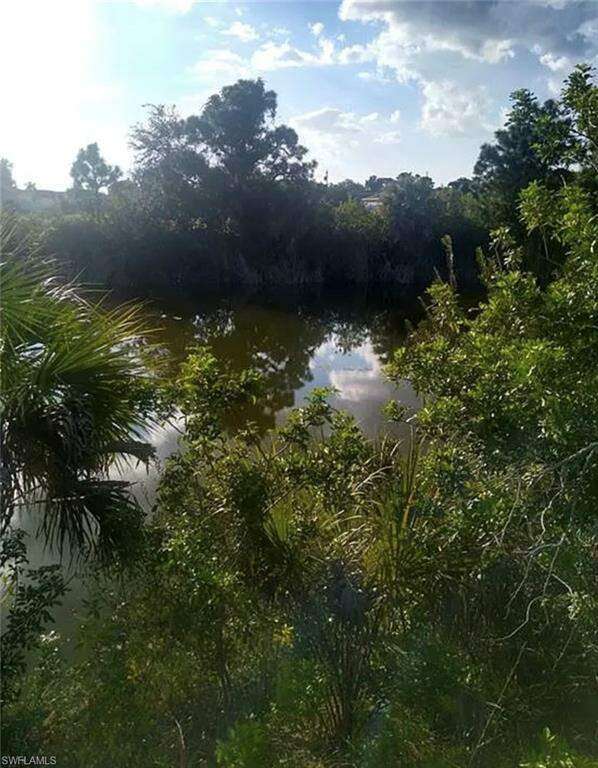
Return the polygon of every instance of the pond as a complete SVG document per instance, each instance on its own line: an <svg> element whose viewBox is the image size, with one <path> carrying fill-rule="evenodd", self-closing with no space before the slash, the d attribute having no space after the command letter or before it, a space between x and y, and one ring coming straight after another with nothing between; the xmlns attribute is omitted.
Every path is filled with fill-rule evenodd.
<svg viewBox="0 0 598 768"><path fill-rule="evenodd" d="M412 413L417 410L419 400L407 381L396 386L385 377L383 367L390 359L394 350L403 343L407 330L407 321L416 309L413 303L397 297L394 302L366 296L344 296L324 294L316 297L291 295L272 299L262 296L246 299L209 299L149 304L152 323L157 329L153 338L166 356L173 373L193 345L208 345L223 364L237 371L252 367L262 375L264 394L255 405L241 407L231 418L231 428L253 422L263 434L284 422L290 410L304 404L307 395L315 388L326 387L336 390L330 400L334 407L351 412L367 436L374 437L390 428L381 410L390 399L397 399ZM159 459L176 450L179 434L176 428L166 428L154 434L153 439Z"/></svg>
<svg viewBox="0 0 598 768"><path fill-rule="evenodd" d="M155 332L153 336L174 373L193 344L209 345L218 359L236 371L252 366L260 371L264 380L264 397L256 404L239 409L233 416L231 426L241 426L251 420L265 434L267 430L283 423L290 410L304 403L306 395L316 387L330 387L336 390L330 401L336 407L352 413L365 433L373 438L392 429L382 412L383 406L391 399L399 400L411 414L418 409L419 399L407 381L396 386L384 377L383 368L395 349L404 342L408 318L416 316L417 304L399 296L384 300L380 297L320 295L313 296L241 297L222 299L211 298L148 302L147 312ZM151 511L162 463L178 446L181 434L176 424L156 429L148 438L156 448L157 462L147 470L143 465L128 464L118 475L134 483L133 492L146 510ZM56 615L56 629L67 634L73 625L73 610L80 604L83 588L77 575L72 572L71 590ZM56 557L45 551L39 542L30 541L32 565L55 563ZM24 517L21 526L34 533L37 521ZM393 431L401 437L401 430L395 426Z"/></svg>

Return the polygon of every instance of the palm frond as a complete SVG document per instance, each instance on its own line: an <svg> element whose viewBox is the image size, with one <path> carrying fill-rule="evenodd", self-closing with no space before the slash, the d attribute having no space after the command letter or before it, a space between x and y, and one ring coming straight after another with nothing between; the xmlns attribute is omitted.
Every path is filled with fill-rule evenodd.
<svg viewBox="0 0 598 768"><path fill-rule="evenodd" d="M9 241L8 247L3 247L0 268L0 358L3 376L0 401L3 489L2 514L5 527L15 504L25 504L32 494L43 518L39 529L48 541L62 549L67 543L91 551L96 549L94 535L110 542L98 521L118 518L117 509L123 510L123 522L131 520L132 497L126 501L128 489L106 480L109 467L118 456L132 455L145 462L151 458L152 448L142 439L152 421L152 378L139 352L139 339L149 334L143 306L133 303L111 308L103 301L90 302L77 284L58 281L56 264L18 245L13 232L2 230L3 242ZM39 501L45 499L45 512Z"/></svg>

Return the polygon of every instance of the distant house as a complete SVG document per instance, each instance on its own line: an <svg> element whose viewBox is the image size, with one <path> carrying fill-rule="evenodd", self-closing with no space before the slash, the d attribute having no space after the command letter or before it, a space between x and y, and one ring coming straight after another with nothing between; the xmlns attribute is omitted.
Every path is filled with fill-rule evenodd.
<svg viewBox="0 0 598 768"><path fill-rule="evenodd" d="M361 202L364 207L369 211L376 211L382 208L384 204L384 198L380 195L375 195L361 198Z"/></svg>
<svg viewBox="0 0 598 768"><path fill-rule="evenodd" d="M2 206L8 208L12 208L24 213L59 213L65 208L67 201L67 193L62 191L40 190L34 188L24 189L13 188L3 191Z"/></svg>

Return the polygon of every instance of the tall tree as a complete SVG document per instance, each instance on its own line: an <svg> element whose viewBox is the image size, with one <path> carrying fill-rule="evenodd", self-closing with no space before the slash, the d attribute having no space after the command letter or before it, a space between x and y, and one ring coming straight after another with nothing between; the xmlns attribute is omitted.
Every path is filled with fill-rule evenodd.
<svg viewBox="0 0 598 768"><path fill-rule="evenodd" d="M444 233L439 228L441 207L435 193L433 180L429 177L404 172L398 175L394 185L384 192L385 214L388 218L389 231L393 245L394 261L398 264L409 265L407 281L413 280L421 282L426 282L433 277L433 270L441 265L442 253L440 238Z"/></svg>
<svg viewBox="0 0 598 768"><path fill-rule="evenodd" d="M456 191L460 193L467 194L475 194L477 191L477 186L475 181L469 178L465 177L460 177L448 183L447 187Z"/></svg>
<svg viewBox="0 0 598 768"><path fill-rule="evenodd" d="M211 96L199 117L190 117L187 121L187 130L191 135L196 134L199 142L204 145L212 161L226 171L234 186L241 186L252 177L258 176L273 180L295 180L309 177L316 163L304 161L307 149L299 144L297 133L286 125L274 125L277 109L277 97L274 91L266 89L262 79L252 80L241 80L222 89L220 93Z"/></svg>
<svg viewBox="0 0 598 768"><path fill-rule="evenodd" d="M561 166L580 169L582 179L592 187L596 187L596 177L598 173L598 86L593 82L595 68L587 64L579 64L570 75L564 86L559 103L559 109L557 115L545 114L540 121L540 137L536 150L542 159L553 166Z"/></svg>
<svg viewBox="0 0 598 768"><path fill-rule="evenodd" d="M346 179L340 182L327 184L322 192L325 200L333 205L337 205L348 201L352 199L360 199L370 193L366 186L350 179Z"/></svg>
<svg viewBox="0 0 598 768"><path fill-rule="evenodd" d="M297 181L309 178L316 163L304 161L307 149L298 143L297 133L286 125L275 125L277 102L275 91L266 90L262 79L256 80L241 80L211 96L200 115L194 115L182 120L174 110L161 106L152 106L147 124L135 126L132 132L131 143L136 155L139 172L160 168L166 176L175 176L191 186L200 186L206 183L210 171L219 172L210 174L230 189L240 190L252 180L283 181Z"/></svg>
<svg viewBox="0 0 598 768"><path fill-rule="evenodd" d="M70 174L73 180L73 190L91 193L97 197L102 191L107 190L121 178L122 172L118 166L108 164L101 155L97 142L80 149L74 162L71 167Z"/></svg>
<svg viewBox="0 0 598 768"><path fill-rule="evenodd" d="M495 143L482 145L474 171L474 180L490 198L490 222L491 226L510 225L515 227L519 226L518 205L520 191L534 180L547 180L565 172L564 168L553 163L558 158L549 158L538 152L538 145L542 140L547 120L552 122L564 120L557 102L548 99L542 106L534 94L525 88L511 94L512 107L507 117L505 127L495 132ZM564 129L568 131L568 126L565 121Z"/></svg>
<svg viewBox="0 0 598 768"><path fill-rule="evenodd" d="M177 223L180 228L204 233L207 238L217 237L221 249L247 266L280 260L275 252L281 243L294 242L307 227L306 222L313 196L308 185L315 163L305 160L307 149L300 144L294 130L287 126L275 124L277 101L275 92L266 89L262 80L240 80L211 97L200 114L181 119L174 109L152 105L148 122L133 127L131 143L136 155L135 179L144 193L149 208L155 210L154 220Z"/></svg>
<svg viewBox="0 0 598 768"><path fill-rule="evenodd" d="M385 196L386 209L391 230L397 240L405 245L412 244L417 247L421 242L429 240L432 235L433 227L439 211L439 207L434 192L434 183L431 177L408 173L401 173L397 178L393 186L389 188Z"/></svg>

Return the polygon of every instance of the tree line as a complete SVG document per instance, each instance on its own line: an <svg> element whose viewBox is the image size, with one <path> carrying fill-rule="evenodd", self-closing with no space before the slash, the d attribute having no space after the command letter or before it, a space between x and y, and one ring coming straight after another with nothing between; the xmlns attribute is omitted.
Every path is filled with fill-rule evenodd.
<svg viewBox="0 0 598 768"><path fill-rule="evenodd" d="M584 109L592 89L592 68L582 65L574 72L561 99L542 103L528 90L515 91L504 127L496 132L494 142L482 146L473 175L437 188L429 177L403 172L393 179L372 177L363 184L348 180L333 185L314 180L315 165L293 129L276 123L277 97L261 80L241 80L209 98L201 113L182 119L172 107L150 106L146 121L132 128L131 143L136 161L129 179L103 159L96 143L81 149L71 168L73 185L65 201L62 215L31 215L25 225L37 230L46 250L56 255L71 271L93 281L142 291L183 285L197 289L223 289L241 285L364 284L400 284L423 287L438 273L446 275L446 255L440 238L452 236L455 272L463 284L473 286L477 279L476 248L488 244L490 231L505 225L525 239L526 264L546 280L562 255L552 243L549 254L541 234L523 232L519 217L519 195L531 182L540 181L555 189L575 179L596 194L595 148L589 139ZM2 161L2 184L5 191L14 186L8 161ZM360 201L372 194L379 196L379 209L367 210Z"/></svg>

